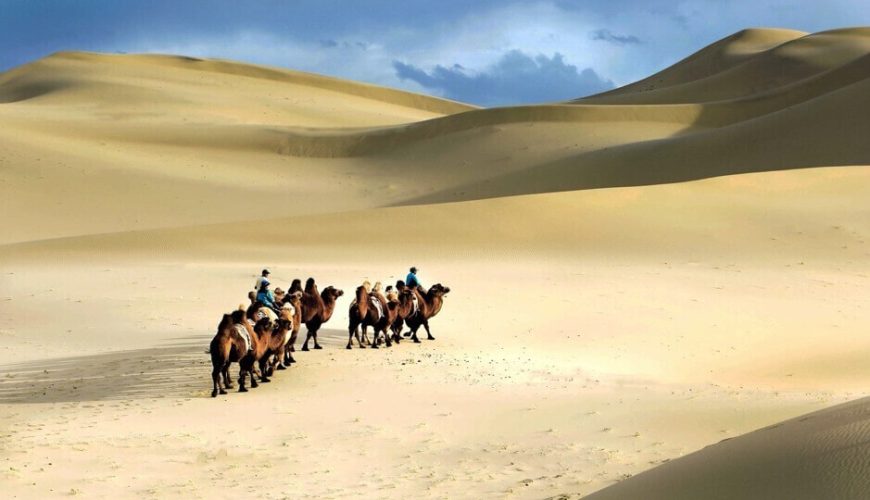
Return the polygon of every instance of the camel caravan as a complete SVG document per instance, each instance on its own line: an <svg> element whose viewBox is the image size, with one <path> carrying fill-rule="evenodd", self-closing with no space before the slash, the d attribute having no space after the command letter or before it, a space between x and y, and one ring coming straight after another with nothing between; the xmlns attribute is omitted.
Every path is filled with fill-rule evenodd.
<svg viewBox="0 0 870 500"><path fill-rule="evenodd" d="M233 362L239 365L238 392L247 392L246 381L250 376L250 386L255 389L261 383L267 383L277 370L284 370L297 361L293 356L301 324L306 326L306 337L301 350L309 352L309 342L313 342L313 349L322 349L316 336L323 324L332 318L338 298L345 292L329 285L320 292L314 278L309 278L303 288L299 279L294 280L286 292L277 287L273 293L270 289L269 270L265 268L254 286L257 291L248 293L250 305L223 315L208 351L212 360L213 398L234 387L228 370ZM428 340L434 340L427 322L441 311L445 295L451 290L437 283L426 291L416 278L416 268L412 267L407 279L382 291L380 281L373 286L367 280L356 289L355 297L349 308L348 343L346 348L351 350L354 337L359 348L370 347L376 349L383 345L389 347L407 337L416 343L420 342L416 332L421 326L425 328ZM368 327L372 327L372 339L368 337ZM402 334L405 324L409 330Z"/></svg>

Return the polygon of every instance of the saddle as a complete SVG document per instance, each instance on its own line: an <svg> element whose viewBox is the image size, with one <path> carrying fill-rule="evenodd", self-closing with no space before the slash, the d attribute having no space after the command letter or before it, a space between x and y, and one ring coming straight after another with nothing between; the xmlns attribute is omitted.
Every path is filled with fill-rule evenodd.
<svg viewBox="0 0 870 500"><path fill-rule="evenodd" d="M369 296L369 302L370 306L375 308L378 312L380 318L385 316L382 304L381 303L377 298L373 296Z"/></svg>
<svg viewBox="0 0 870 500"><path fill-rule="evenodd" d="M238 335L241 337L245 344L246 352L251 351L252 349L252 341L247 330L243 325L239 324L234 324L233 327Z"/></svg>
<svg viewBox="0 0 870 500"><path fill-rule="evenodd" d="M264 318L269 318L270 322L275 323L278 318L274 311L266 307L260 307L255 314L256 322Z"/></svg>

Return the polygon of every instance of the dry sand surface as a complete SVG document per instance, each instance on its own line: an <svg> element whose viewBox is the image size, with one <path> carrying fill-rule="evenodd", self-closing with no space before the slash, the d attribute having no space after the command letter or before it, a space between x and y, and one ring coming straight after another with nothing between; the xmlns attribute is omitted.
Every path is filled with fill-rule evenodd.
<svg viewBox="0 0 870 500"><path fill-rule="evenodd" d="M182 57L60 53L0 75L0 310L0 474L5 495L15 498L84 497L580 498L865 498L870 490L870 403L865 392L870 376L870 114L870 29L851 29L816 34L760 29L736 33L642 82L570 103L490 109L296 72ZM212 398L207 346L223 313L239 306L261 267L270 266L277 286L310 276L346 291L321 334L324 350L296 353L299 363L253 391ZM412 263L421 267L423 283L450 286L443 310L431 323L436 340L375 350L345 350L349 296L364 279L395 282Z"/></svg>

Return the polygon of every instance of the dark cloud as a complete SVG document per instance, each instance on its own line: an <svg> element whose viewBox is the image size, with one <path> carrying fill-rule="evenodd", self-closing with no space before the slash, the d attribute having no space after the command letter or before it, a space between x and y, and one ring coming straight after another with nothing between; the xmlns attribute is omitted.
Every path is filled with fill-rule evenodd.
<svg viewBox="0 0 870 500"><path fill-rule="evenodd" d="M338 46L339 45L337 41L335 40L329 39L325 39L323 40L319 40L319 43L321 47L326 48L334 48Z"/></svg>
<svg viewBox="0 0 870 500"><path fill-rule="evenodd" d="M606 29L600 29L592 32L592 36L593 40L598 40L620 45L641 44L642 42L638 37L631 35L617 35Z"/></svg>
<svg viewBox="0 0 870 500"><path fill-rule="evenodd" d="M414 65L393 61L398 78L413 81L426 88L440 92L445 97L459 101L488 106L567 100L607 90L615 87L612 82L603 78L590 68L579 71L576 66L566 64L562 55L557 53L551 57L541 54L533 57L518 50L513 50L504 54L498 62L483 72L471 73L458 64L448 67L439 65L428 72Z"/></svg>

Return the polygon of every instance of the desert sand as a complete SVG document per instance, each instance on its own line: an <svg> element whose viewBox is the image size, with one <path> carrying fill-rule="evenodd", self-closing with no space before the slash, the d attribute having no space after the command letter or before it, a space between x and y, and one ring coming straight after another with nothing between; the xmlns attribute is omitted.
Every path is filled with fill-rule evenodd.
<svg viewBox="0 0 870 500"><path fill-rule="evenodd" d="M0 75L0 320L0 465L4 494L13 498L84 497L554 498L864 498L870 490L870 401L865 390L870 379L870 117L870 28L814 33L767 29L741 31L640 82L600 95L563 103L490 109L320 76L234 62L170 56L59 53ZM310 276L346 291L320 336L325 350L297 353L298 364L251 392L211 398L210 361L205 351L223 314L239 306L264 265L280 287ZM353 290L364 280L400 280L415 264L425 285L441 282L451 288L442 311L431 323L435 341L347 352L347 310Z"/></svg>

